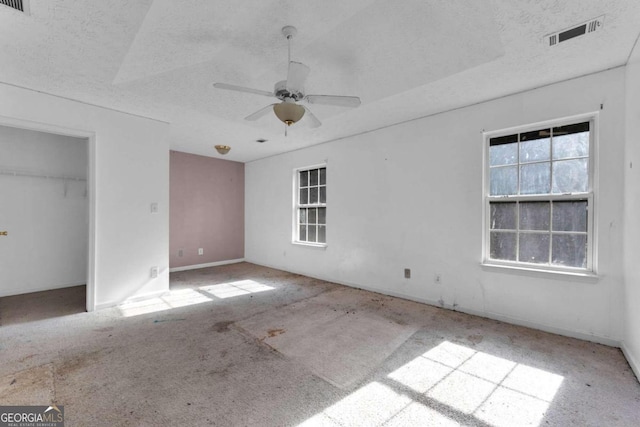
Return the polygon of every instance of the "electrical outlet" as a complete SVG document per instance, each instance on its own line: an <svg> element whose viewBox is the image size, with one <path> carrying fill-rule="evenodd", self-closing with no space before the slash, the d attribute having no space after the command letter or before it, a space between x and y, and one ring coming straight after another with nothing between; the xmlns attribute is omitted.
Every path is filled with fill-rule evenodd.
<svg viewBox="0 0 640 427"><path fill-rule="evenodd" d="M179 249L178 252L178 257L183 257L184 253L184 250L183 249Z"/></svg>
<svg viewBox="0 0 640 427"><path fill-rule="evenodd" d="M202 255L204 254L204 250L203 248L199 248L198 251L198 255Z"/></svg>
<svg viewBox="0 0 640 427"><path fill-rule="evenodd" d="M435 273L434 276L434 283L437 284L441 284L442 280L442 276L441 273Z"/></svg>
<svg viewBox="0 0 640 427"><path fill-rule="evenodd" d="M157 278L158 276L158 267L156 266L152 266L150 270L150 277L153 278Z"/></svg>
<svg viewBox="0 0 640 427"><path fill-rule="evenodd" d="M404 277L408 279L411 278L411 270L409 268L405 268L404 271Z"/></svg>
<svg viewBox="0 0 640 427"><path fill-rule="evenodd" d="M153 215L154 214L158 213L158 203L154 202L150 204L150 211Z"/></svg>

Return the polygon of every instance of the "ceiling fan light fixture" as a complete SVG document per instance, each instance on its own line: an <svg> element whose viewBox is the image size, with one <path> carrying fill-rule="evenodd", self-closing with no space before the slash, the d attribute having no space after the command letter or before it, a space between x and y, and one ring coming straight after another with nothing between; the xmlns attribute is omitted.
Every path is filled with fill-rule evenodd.
<svg viewBox="0 0 640 427"><path fill-rule="evenodd" d="M231 147L226 145L215 145L215 148L218 153L222 155L224 155L228 153L230 151Z"/></svg>
<svg viewBox="0 0 640 427"><path fill-rule="evenodd" d="M288 126L290 126L299 121L303 117L305 113L305 109L301 106L292 102L283 101L285 102L274 105L273 108L275 114L278 118L280 120Z"/></svg>

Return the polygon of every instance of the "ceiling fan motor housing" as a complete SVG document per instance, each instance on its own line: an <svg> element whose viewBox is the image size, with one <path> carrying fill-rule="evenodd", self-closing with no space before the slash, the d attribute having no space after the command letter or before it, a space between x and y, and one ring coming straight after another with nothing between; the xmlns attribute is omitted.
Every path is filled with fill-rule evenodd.
<svg viewBox="0 0 640 427"><path fill-rule="evenodd" d="M287 87L287 81L283 80L276 83L274 87L274 94L278 99L283 100L287 98L293 99L295 102L300 101L304 98L304 94L299 91L290 91Z"/></svg>

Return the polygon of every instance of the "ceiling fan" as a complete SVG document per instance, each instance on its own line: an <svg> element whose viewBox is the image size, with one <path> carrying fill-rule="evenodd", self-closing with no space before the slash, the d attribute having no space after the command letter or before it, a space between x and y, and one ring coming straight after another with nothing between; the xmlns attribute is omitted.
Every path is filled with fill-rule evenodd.
<svg viewBox="0 0 640 427"><path fill-rule="evenodd" d="M297 33L297 29L292 26L286 26L281 29L282 33L289 42L288 51L288 68L287 79L276 83L272 92L224 83L213 83L214 88L250 93L279 99L281 102L269 105L247 116L245 120L255 121L273 110L278 119L289 126L299 121L306 114L311 121L311 127L319 127L321 123L308 107L299 104L299 102L347 107L358 107L361 103L360 98L353 96L319 95L310 95L305 93L304 84L310 72L310 68L299 62L291 61L291 40Z"/></svg>

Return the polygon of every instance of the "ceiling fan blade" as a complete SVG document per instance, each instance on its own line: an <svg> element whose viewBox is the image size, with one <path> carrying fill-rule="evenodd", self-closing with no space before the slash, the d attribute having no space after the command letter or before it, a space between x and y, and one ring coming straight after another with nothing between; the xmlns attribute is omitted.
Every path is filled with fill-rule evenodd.
<svg viewBox="0 0 640 427"><path fill-rule="evenodd" d="M310 72L310 68L304 64L298 62L290 61L288 70L286 87L289 91L293 93L298 92L302 92L307 78Z"/></svg>
<svg viewBox="0 0 640 427"><path fill-rule="evenodd" d="M214 83L213 86L214 88L235 91L249 93L270 97L274 97L273 91L271 92L255 89L234 85L223 83Z"/></svg>
<svg viewBox="0 0 640 427"><path fill-rule="evenodd" d="M307 117L311 120L311 124L310 127L315 128L321 126L322 123L319 120L310 110L310 109L305 106L303 106L306 112L306 117Z"/></svg>
<svg viewBox="0 0 640 427"><path fill-rule="evenodd" d="M254 121L266 115L270 112L273 111L273 106L277 104L271 104L253 113L246 117L245 116L245 120Z"/></svg>
<svg viewBox="0 0 640 427"><path fill-rule="evenodd" d="M351 96L322 95L307 95L304 99L310 104L315 104L330 105L348 107L356 107L360 105L361 101L359 97Z"/></svg>

